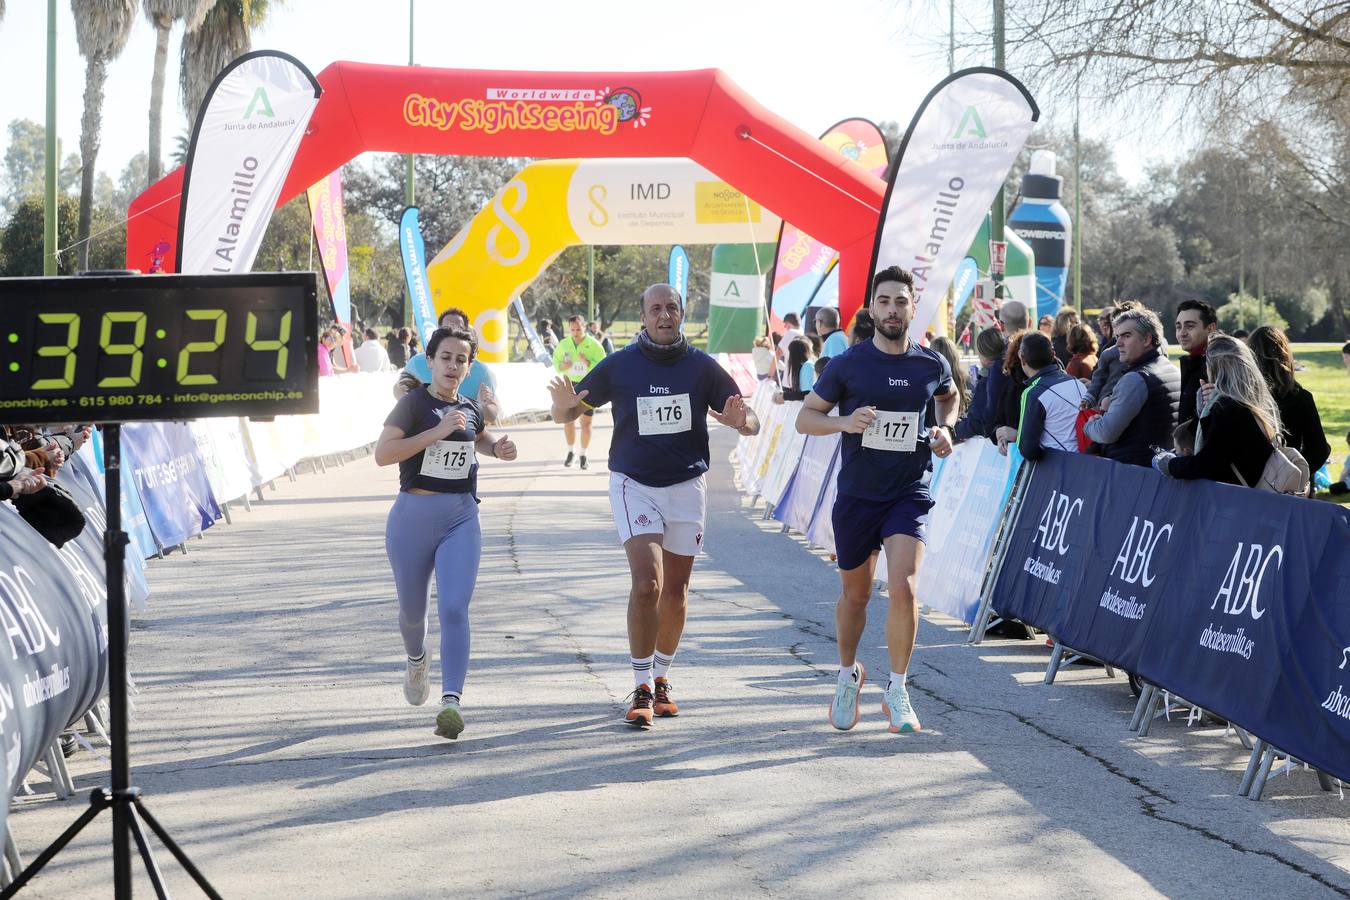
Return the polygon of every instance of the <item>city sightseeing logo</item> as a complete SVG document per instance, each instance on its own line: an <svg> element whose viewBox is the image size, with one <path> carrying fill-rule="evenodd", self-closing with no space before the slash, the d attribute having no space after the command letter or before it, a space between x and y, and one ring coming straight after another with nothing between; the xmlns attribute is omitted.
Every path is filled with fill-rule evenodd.
<svg viewBox="0 0 1350 900"><path fill-rule="evenodd" d="M622 86L613 88L487 88L484 99L466 98L449 101L417 93L407 94L403 106L403 118L408 125L447 131L455 129L491 135L507 131L586 132L613 135L624 123L636 128L645 127L651 116L651 107L643 105L642 97L636 88Z"/></svg>

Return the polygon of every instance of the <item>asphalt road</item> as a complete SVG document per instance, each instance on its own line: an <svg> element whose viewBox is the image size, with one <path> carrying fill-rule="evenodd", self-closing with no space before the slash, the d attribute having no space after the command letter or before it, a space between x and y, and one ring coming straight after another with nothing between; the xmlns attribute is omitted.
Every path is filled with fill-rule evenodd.
<svg viewBox="0 0 1350 900"><path fill-rule="evenodd" d="M1302 771L1273 782L1260 804L1234 795L1246 753L1220 730L1161 720L1144 740L1125 727L1133 704L1122 679L1077 666L1048 688L1040 684L1049 649L1025 640L966 646L964 629L939 616L924 619L911 680L923 734L887 734L877 686L868 684L860 726L837 733L825 721L837 661L832 635L837 576L828 561L752 512L731 481L729 430L715 429L706 555L696 565L687 634L671 675L684 713L643 733L619 723L631 679L623 630L628 576L608 508L605 460L610 422L601 416L589 473L561 468L561 429L545 424L512 429L522 455L513 465L485 461L480 482L485 551L472 609L473 657L463 704L468 730L453 744L432 735L435 706L408 707L401 696L402 650L382 536L397 477L368 458L285 483L182 554L150 564L151 604L133 623L131 668L137 682L133 781L146 791L149 805L226 897L416 897L477 895L827 896L1350 896L1350 805ZM24 893L34 897L107 896L112 873L107 817L89 829ZM84 800L55 801L36 777L36 795L20 802L10 820L27 860L80 813ZM861 654L871 673L885 673L880 600ZM82 791L102 782L102 762L83 751L71 763ZM160 862L176 895L196 896L186 877L163 851Z"/></svg>

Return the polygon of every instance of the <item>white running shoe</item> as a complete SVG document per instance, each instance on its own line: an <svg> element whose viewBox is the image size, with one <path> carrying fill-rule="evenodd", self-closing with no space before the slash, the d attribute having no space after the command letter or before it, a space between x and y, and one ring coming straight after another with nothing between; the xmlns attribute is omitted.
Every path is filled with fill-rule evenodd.
<svg viewBox="0 0 1350 900"><path fill-rule="evenodd" d="M456 739L465 728L465 724L457 702L451 701L444 704L436 719L436 725L435 734L442 737L452 740Z"/></svg>
<svg viewBox="0 0 1350 900"><path fill-rule="evenodd" d="M890 733L913 733L921 730L920 723L910 701L906 686L893 686L884 692L882 706L888 720Z"/></svg>
<svg viewBox="0 0 1350 900"><path fill-rule="evenodd" d="M404 689L405 698L410 705L419 706L426 702L430 694L429 679L429 655L424 652L422 660L418 663L408 659L405 676Z"/></svg>
<svg viewBox="0 0 1350 900"><path fill-rule="evenodd" d="M835 693L831 703L829 719L833 727L839 730L851 730L860 719L860 692L865 680L865 671L862 663L856 663L857 678L851 683L841 685L837 683Z"/></svg>

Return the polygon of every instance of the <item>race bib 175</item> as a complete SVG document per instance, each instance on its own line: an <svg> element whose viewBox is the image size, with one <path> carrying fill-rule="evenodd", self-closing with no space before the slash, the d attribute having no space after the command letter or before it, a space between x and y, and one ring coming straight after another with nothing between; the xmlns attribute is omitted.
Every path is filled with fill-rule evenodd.
<svg viewBox="0 0 1350 900"><path fill-rule="evenodd" d="M466 479L476 461L476 456L473 441L455 441L441 440L425 449L420 475L439 479L454 480Z"/></svg>

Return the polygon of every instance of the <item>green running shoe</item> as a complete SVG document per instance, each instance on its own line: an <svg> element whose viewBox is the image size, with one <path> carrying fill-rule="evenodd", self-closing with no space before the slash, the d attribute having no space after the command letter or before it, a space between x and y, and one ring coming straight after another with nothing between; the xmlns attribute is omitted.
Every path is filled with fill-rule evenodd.
<svg viewBox="0 0 1350 900"><path fill-rule="evenodd" d="M445 703L437 716L435 734L454 741L464 729L465 724L457 702Z"/></svg>

